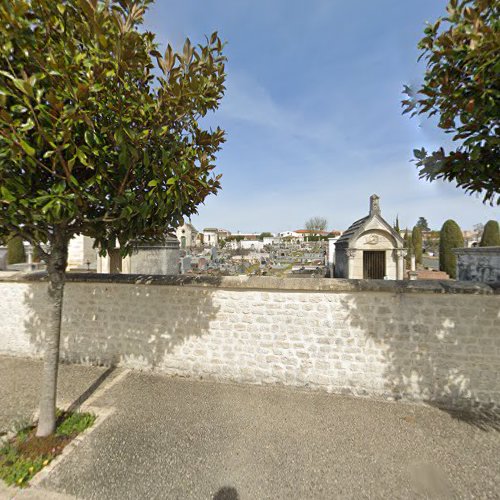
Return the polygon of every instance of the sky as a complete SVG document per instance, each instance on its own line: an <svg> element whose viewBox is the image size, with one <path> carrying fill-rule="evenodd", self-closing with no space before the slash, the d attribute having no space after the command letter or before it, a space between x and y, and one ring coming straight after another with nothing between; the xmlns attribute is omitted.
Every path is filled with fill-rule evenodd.
<svg viewBox="0 0 500 500"><path fill-rule="evenodd" d="M432 22L445 12L446 0L184 0L180 1L156 0L146 15L145 28L155 33L162 49L169 43L178 50L188 36L193 43L201 43L215 30L227 44L227 90L220 107L208 121L226 130L227 140L217 158L217 173L222 173L222 190L215 196L210 196L191 220L196 228L219 227L235 232L285 231L303 228L307 219L313 216L326 217L330 229L346 229L351 223L367 214L370 194L379 194L383 217L391 224L398 215L401 228L414 226L420 216L426 217L432 229L439 229L446 219L453 218L464 230L499 216L499 208L483 204L480 197L467 195L450 183L420 181L417 169L411 161L413 149L423 147L431 150L448 143L434 123L402 114L401 101L403 84L417 85L422 78L424 66L418 63L418 41L422 38L426 20Z"/></svg>

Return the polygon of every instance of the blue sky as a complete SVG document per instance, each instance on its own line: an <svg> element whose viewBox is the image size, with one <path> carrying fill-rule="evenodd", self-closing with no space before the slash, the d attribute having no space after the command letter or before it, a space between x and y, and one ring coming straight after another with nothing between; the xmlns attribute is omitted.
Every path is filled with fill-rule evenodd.
<svg viewBox="0 0 500 500"><path fill-rule="evenodd" d="M433 21L444 12L446 0L205 0L157 1L146 15L145 28L154 32L163 48L168 41L178 49L188 35L194 44L216 30L227 43L227 91L220 108L211 121L227 130L227 141L219 155L217 169L223 176L221 193L207 199L192 221L198 229L213 226L244 232L277 231L301 228L309 217L319 215L327 218L331 229L343 229L367 213L369 196L376 192L381 198L382 215L391 223L398 213L401 227L412 227L420 216L426 217L432 228L439 228L446 219L453 218L465 229L499 216L498 209L482 204L480 198L466 195L449 183L430 183L418 179L417 170L410 161L414 147L437 147L446 140L432 124L401 114L402 84L417 84L423 73L423 66L417 64L417 45L427 21Z"/></svg>

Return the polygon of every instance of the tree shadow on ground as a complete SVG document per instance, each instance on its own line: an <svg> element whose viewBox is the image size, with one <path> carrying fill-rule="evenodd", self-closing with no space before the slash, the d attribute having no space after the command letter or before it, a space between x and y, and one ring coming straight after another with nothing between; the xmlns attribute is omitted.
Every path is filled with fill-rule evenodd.
<svg viewBox="0 0 500 500"><path fill-rule="evenodd" d="M463 422L484 431L493 431L500 432L500 410L484 410L480 408L458 409L449 408L429 402L429 404L449 414L452 418Z"/></svg>
<svg viewBox="0 0 500 500"><path fill-rule="evenodd" d="M68 362L89 363L106 366L124 366L147 369L168 368L170 362L175 364L175 360L167 357L175 350L178 354L183 344L207 333L211 322L215 317L219 308L213 302L214 287L172 286L168 284L154 284L167 280L175 285L175 277L129 276L124 277L96 277L97 283L86 275L86 281L68 282L65 289L61 333L61 359ZM41 354L49 318L47 283L36 282L31 284L24 298L27 313L24 327L36 352ZM217 278L213 278L211 284L217 285Z"/></svg>
<svg viewBox="0 0 500 500"><path fill-rule="evenodd" d="M453 417L485 431L500 431L500 412L498 406L489 402L494 385L498 383L498 369L500 362L497 348L499 336L494 319L498 313L498 302L495 297L486 295L410 293L359 293L345 294L341 300L345 322L351 338L355 338L362 355L371 359L370 366L376 365L372 378L354 375L349 382L352 387L360 386L368 393L399 399L422 401L448 413Z"/></svg>
<svg viewBox="0 0 500 500"><path fill-rule="evenodd" d="M76 400L72 402L67 411L72 412L79 411L80 407L94 394L97 390L112 374L117 367L111 366L104 371Z"/></svg>

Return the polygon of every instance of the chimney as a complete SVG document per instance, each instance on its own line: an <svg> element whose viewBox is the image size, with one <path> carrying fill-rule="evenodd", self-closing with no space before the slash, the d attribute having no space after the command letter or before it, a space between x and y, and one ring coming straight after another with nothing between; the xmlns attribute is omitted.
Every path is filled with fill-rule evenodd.
<svg viewBox="0 0 500 500"><path fill-rule="evenodd" d="M375 214L380 214L379 196L375 194L373 194L370 198L370 210L369 215L371 216Z"/></svg>

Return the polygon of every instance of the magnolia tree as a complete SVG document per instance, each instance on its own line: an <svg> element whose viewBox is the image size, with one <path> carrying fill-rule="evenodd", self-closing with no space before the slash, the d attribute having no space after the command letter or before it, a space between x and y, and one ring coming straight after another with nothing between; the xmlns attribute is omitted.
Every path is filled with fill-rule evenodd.
<svg viewBox="0 0 500 500"><path fill-rule="evenodd" d="M152 0L3 0L0 4L0 223L0 238L15 234L30 242L47 264L51 313L45 337L45 359L37 436L48 436L54 431L62 304L69 241L76 234L92 236L103 253L118 243L125 256L139 240L162 239L166 232L197 211L197 206L220 188L219 177L213 174L215 156L224 140L224 131L203 128L199 119L217 108L225 90L223 45L215 32L203 45L193 46L187 39L181 53L176 53L169 44L164 54L159 53L153 34L140 28L145 11Z"/></svg>
<svg viewBox="0 0 500 500"><path fill-rule="evenodd" d="M499 32L500 0L449 0L446 16L427 26L419 45L426 67L423 85L418 89L404 88L408 98L403 101L404 111L416 115L437 116L439 128L452 136L453 148L447 153L443 147L429 153L423 148L414 150L415 161L421 177L431 180L442 179L453 182L470 193L482 194L485 202L500 204L500 170L499 166L500 150L500 90L499 83L500 61L500 41Z"/></svg>

